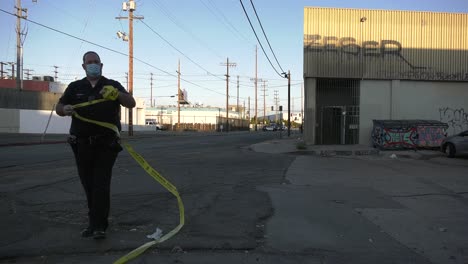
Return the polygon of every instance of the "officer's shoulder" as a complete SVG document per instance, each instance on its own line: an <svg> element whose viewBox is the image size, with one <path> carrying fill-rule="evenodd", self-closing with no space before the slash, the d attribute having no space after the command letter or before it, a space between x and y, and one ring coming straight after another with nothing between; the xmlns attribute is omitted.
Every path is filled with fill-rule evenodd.
<svg viewBox="0 0 468 264"><path fill-rule="evenodd" d="M116 81L116 80L105 78L105 83L109 85L121 85L120 82Z"/></svg>
<svg viewBox="0 0 468 264"><path fill-rule="evenodd" d="M68 87L76 87L82 85L85 80L85 78L82 79L73 81L74 82L69 83Z"/></svg>
<svg viewBox="0 0 468 264"><path fill-rule="evenodd" d="M123 87L121 83L117 81L112 79L107 79L106 77L105 84L107 85L111 85L115 87Z"/></svg>

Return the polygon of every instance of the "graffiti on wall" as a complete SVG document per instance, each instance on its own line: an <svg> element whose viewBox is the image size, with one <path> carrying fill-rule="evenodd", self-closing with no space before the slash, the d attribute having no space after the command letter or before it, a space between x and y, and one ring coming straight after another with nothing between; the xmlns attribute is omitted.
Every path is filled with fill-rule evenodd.
<svg viewBox="0 0 468 264"><path fill-rule="evenodd" d="M397 149L412 148L416 148L418 143L418 136L417 131L415 127L401 128L387 128L380 126L375 126L372 133L372 138L375 146L385 149Z"/></svg>
<svg viewBox="0 0 468 264"><path fill-rule="evenodd" d="M357 44L357 40L352 37L346 37L340 38L333 36L323 36L316 34L314 35L305 35L304 38L305 50L313 52L330 52L349 55L357 56L361 55L375 57L384 57L388 55L392 55L401 56L402 46L398 41L392 40L381 40L380 42L374 41L363 41L361 45Z"/></svg>
<svg viewBox="0 0 468 264"><path fill-rule="evenodd" d="M446 131L444 127L426 126L419 126L417 127L418 139L418 146L421 147L439 147L442 141L446 136Z"/></svg>
<svg viewBox="0 0 468 264"><path fill-rule="evenodd" d="M330 52L345 55L372 57L379 57L384 58L389 55L398 57L413 70L423 69L427 69L427 67L415 66L407 59L402 54L402 44L395 40L381 40L380 42L374 41L364 41L359 45L354 37L346 37L340 38L333 36L323 36L316 34L314 35L306 35L304 41L306 51L317 52Z"/></svg>
<svg viewBox="0 0 468 264"><path fill-rule="evenodd" d="M458 108L442 107L444 108L439 108L440 120L441 121L448 124L449 128L447 132L448 132L448 135L453 135L459 133L463 131L468 130L468 112L465 112L464 108Z"/></svg>

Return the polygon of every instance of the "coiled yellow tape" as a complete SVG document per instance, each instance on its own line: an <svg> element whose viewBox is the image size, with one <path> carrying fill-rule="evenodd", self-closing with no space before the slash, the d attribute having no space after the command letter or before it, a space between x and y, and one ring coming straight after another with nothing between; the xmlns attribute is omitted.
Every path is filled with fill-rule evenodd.
<svg viewBox="0 0 468 264"><path fill-rule="evenodd" d="M170 192L177 198L179 213L179 225L165 235L158 239L146 243L128 253L114 262L114 264L123 264L137 257L153 245L164 242L177 234L184 225L185 221L184 206L176 187L161 175L153 168L149 165L145 159L139 154L127 143L123 143L124 147L140 166L153 178ZM73 112L73 116L83 121L91 123L111 129L120 137L120 134L117 127L113 124L89 119L81 116L75 112ZM99 99L74 105L73 108L78 108L106 101L106 99Z"/></svg>

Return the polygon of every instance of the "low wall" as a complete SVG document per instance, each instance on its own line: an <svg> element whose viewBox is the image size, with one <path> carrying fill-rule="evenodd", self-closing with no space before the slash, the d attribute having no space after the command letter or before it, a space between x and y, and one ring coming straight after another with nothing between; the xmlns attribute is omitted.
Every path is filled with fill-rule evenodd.
<svg viewBox="0 0 468 264"><path fill-rule="evenodd" d="M445 123L437 121L411 120L373 120L372 140L374 147L385 150L394 149L404 149L427 148L439 148L442 141L446 136L448 125Z"/></svg>

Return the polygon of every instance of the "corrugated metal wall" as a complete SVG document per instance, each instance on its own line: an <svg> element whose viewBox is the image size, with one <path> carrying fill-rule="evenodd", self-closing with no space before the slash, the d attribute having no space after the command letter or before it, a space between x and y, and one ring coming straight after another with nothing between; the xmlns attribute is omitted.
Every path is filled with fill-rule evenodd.
<svg viewBox="0 0 468 264"><path fill-rule="evenodd" d="M456 81L468 81L468 14L374 10L317 8L311 8L305 7L304 12L304 77L387 79L433 80Z"/></svg>
<svg viewBox="0 0 468 264"><path fill-rule="evenodd" d="M0 108L15 109L22 109L45 110L51 110L58 101L62 94L56 93L47 92L43 92L25 91L27 90L20 91L16 89L6 89L0 88Z"/></svg>

